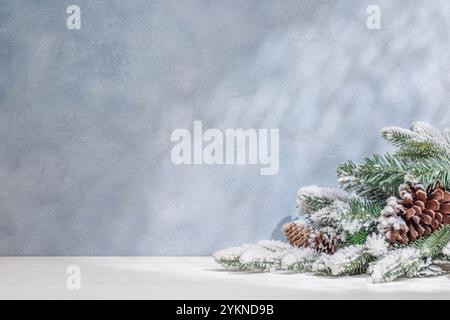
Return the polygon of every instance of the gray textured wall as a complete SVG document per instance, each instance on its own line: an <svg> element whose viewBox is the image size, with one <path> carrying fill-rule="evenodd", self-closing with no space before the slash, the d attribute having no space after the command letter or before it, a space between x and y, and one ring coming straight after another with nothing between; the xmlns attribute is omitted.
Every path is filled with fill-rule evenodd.
<svg viewBox="0 0 450 320"><path fill-rule="evenodd" d="M450 93L450 2L446 1L172 1L2 1L0 9L0 255L135 255L208 254L221 247L269 237L281 219L295 212L295 195L298 187L307 184L335 185L335 165L346 159L357 160L370 153L388 150L377 134L380 127L391 124L408 126L414 120L430 121L443 128L448 124ZM170 133L177 128L192 128L193 120L202 120L205 127L228 128L280 128L280 171L276 176L260 176L258 166L174 166L170 160ZM373 3L381 6L382 29L374 32L366 28L366 6ZM65 8L72 3L81 6L82 30L67 30Z"/></svg>

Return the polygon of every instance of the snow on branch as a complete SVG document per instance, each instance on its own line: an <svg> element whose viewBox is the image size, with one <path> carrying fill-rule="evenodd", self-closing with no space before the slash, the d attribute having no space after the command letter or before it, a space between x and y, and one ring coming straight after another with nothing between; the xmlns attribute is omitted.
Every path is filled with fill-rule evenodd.
<svg viewBox="0 0 450 320"><path fill-rule="evenodd" d="M407 158L418 159L425 157L438 157L450 153L449 145L446 142L441 132L429 124L424 122L417 122L412 124L411 129L406 129L399 127L386 127L381 130L382 136L388 141L398 148L397 155Z"/></svg>
<svg viewBox="0 0 450 320"><path fill-rule="evenodd" d="M317 251L310 248L295 248L285 254L281 260L281 268L284 270L288 270L294 272L307 272L312 271L312 265L317 258L319 257L319 253Z"/></svg>
<svg viewBox="0 0 450 320"><path fill-rule="evenodd" d="M331 205L334 201L338 200L342 201L346 201L348 197L346 193L341 190L333 188L319 187L314 185L300 188L297 192L297 206L299 210L300 215L307 213L312 213L325 207Z"/></svg>
<svg viewBox="0 0 450 320"><path fill-rule="evenodd" d="M370 283L379 283L392 281L400 277L411 277L430 266L431 264L431 260L426 258L420 250L407 247L394 250L378 261L370 268L371 275L369 279Z"/></svg>

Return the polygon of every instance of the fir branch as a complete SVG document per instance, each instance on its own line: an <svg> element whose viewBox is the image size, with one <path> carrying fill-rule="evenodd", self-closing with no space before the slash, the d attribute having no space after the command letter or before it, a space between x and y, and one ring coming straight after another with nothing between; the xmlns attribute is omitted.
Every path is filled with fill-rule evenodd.
<svg viewBox="0 0 450 320"><path fill-rule="evenodd" d="M412 278L419 278L437 276L445 273L443 269L439 266L434 264L430 264L430 265L425 266L421 269L409 274L407 274L407 277Z"/></svg>
<svg viewBox="0 0 450 320"><path fill-rule="evenodd" d="M433 265L437 266L438 267L442 270L442 273L446 273L449 274L450 272L450 256L446 256L442 254L438 258L434 259L433 260Z"/></svg>
<svg viewBox="0 0 450 320"><path fill-rule="evenodd" d="M252 245L246 244L240 247L233 247L217 251L213 255L215 261L227 269L237 271L249 271L268 272L280 269L281 263L281 258L288 252L294 248L288 244L280 241L268 240L262 240L256 245Z"/></svg>
<svg viewBox="0 0 450 320"><path fill-rule="evenodd" d="M435 231L430 235L426 237L421 238L417 240L410 245L411 246L418 249L433 258L439 256L450 242L450 225L446 224L440 229Z"/></svg>
<svg viewBox="0 0 450 320"><path fill-rule="evenodd" d="M430 265L431 262L424 257L420 250L414 248L406 247L407 248L402 248L391 251L385 256L374 264L369 270L371 274L369 281L373 283L378 283L389 282L401 277L411 277Z"/></svg>
<svg viewBox="0 0 450 320"><path fill-rule="evenodd" d="M232 247L220 250L214 253L213 257L218 264L222 265L225 269L229 270L242 271L246 271L248 266L243 265L239 260L241 255L245 249L244 246L239 247Z"/></svg>
<svg viewBox="0 0 450 320"><path fill-rule="evenodd" d="M360 166L352 161L348 161L338 165L337 170L338 183L344 190L348 191L363 190L363 183L358 177Z"/></svg>
<svg viewBox="0 0 450 320"><path fill-rule="evenodd" d="M314 212L326 207L332 204L334 200L328 198L322 197L316 197L308 195L305 195L302 200L304 203L305 207L307 208L307 212Z"/></svg>
<svg viewBox="0 0 450 320"><path fill-rule="evenodd" d="M432 141L426 141L424 142L413 142L399 149L395 154L400 157L404 158L408 158L414 160L420 159L425 157L436 158L447 154L447 150L440 145L436 144Z"/></svg>
<svg viewBox="0 0 450 320"><path fill-rule="evenodd" d="M385 200L387 196L392 195L397 193L398 185L402 183L406 174L409 172L409 168L407 164L398 158L388 154L384 156L378 155L374 155L370 158L366 158L361 166L361 170L359 172L359 177L367 188L361 192L362 197L366 195L371 199L373 195L378 198L381 194Z"/></svg>
<svg viewBox="0 0 450 320"><path fill-rule="evenodd" d="M442 255L446 257L450 260L450 242L443 248L442 253Z"/></svg>
<svg viewBox="0 0 450 320"><path fill-rule="evenodd" d="M446 148L450 148L450 131L449 129L445 129L443 132L443 143L448 147Z"/></svg>
<svg viewBox="0 0 450 320"><path fill-rule="evenodd" d="M347 203L339 200L335 200L332 204L317 211L311 214L309 218L315 228L319 228L330 227L334 228L336 231L340 232L341 222L343 212L349 211L349 207Z"/></svg>
<svg viewBox="0 0 450 320"><path fill-rule="evenodd" d="M419 121L415 122L411 125L410 130L420 135L425 138L429 138L439 140L437 141L442 141L443 137L442 133L437 129L427 122L426 122Z"/></svg>
<svg viewBox="0 0 450 320"><path fill-rule="evenodd" d="M331 205L334 201L338 200L342 201L346 201L347 195L342 191L337 189L331 188L322 187L314 186L307 186L300 188L297 192L297 206L299 209L299 214L312 213Z"/></svg>
<svg viewBox="0 0 450 320"><path fill-rule="evenodd" d="M352 161L348 161L338 165L337 170L338 182L341 187L345 190L349 192L355 192L360 195L364 195L367 199L379 201L381 204L386 197L386 193L377 186L373 186L366 183L361 175L362 164L357 164Z"/></svg>
<svg viewBox="0 0 450 320"><path fill-rule="evenodd" d="M323 254L313 265L313 271L336 276L349 275L353 275L365 273L369 266L370 262L374 261L376 257L368 253L363 245L354 245L346 247L339 250L333 255L329 255Z"/></svg>
<svg viewBox="0 0 450 320"><path fill-rule="evenodd" d="M439 255L436 259L436 261L439 263L441 263L446 262L444 263L449 264L450 262L450 256L442 254L443 255Z"/></svg>
<svg viewBox="0 0 450 320"><path fill-rule="evenodd" d="M257 244L259 247L275 252L287 250L289 250L293 248L291 245L285 242L280 241L276 240L260 240Z"/></svg>
<svg viewBox="0 0 450 320"><path fill-rule="evenodd" d="M349 244L363 244L369 234L370 234L374 231L378 217L381 211L381 207L378 203L359 197L351 197L349 201L349 210L343 213L341 222L342 228L346 233L346 242Z"/></svg>
<svg viewBox="0 0 450 320"><path fill-rule="evenodd" d="M384 138L398 148L396 155L406 158L413 159L420 159L426 157L436 157L448 155L449 150L443 142L441 134L436 129L425 123L414 123L411 130L398 127L386 127L381 130L383 138Z"/></svg>
<svg viewBox="0 0 450 320"><path fill-rule="evenodd" d="M397 156L387 154L383 156L379 155L374 155L370 158L366 158L353 172L355 179L359 181L359 185L353 186L353 190L363 197L381 202L390 196L397 194L398 186L409 176L420 182L427 187L433 187L439 179L443 187L450 187L450 155L443 156L436 158L425 158L410 162ZM352 166L349 162L345 165L341 165L337 175L347 173L347 169Z"/></svg>
<svg viewBox="0 0 450 320"><path fill-rule="evenodd" d="M349 263L343 269L339 274L340 275L353 275L366 273L367 270L371 262L375 261L376 257L375 257L371 255L366 252L362 252L361 254Z"/></svg>
<svg viewBox="0 0 450 320"><path fill-rule="evenodd" d="M307 272L312 271L312 266L319 256L318 252L309 248L296 248L291 250L284 255L281 260L281 269L290 271L295 272Z"/></svg>
<svg viewBox="0 0 450 320"><path fill-rule="evenodd" d="M428 275L433 275L438 274L439 269L431 267L432 263L431 258L435 258L439 257L450 241L450 225L444 225L443 227L427 237L422 238L414 242L407 246L397 248L392 251L374 265L372 271L371 281L375 283L380 282L388 282L400 277L418 277Z"/></svg>
<svg viewBox="0 0 450 320"><path fill-rule="evenodd" d="M347 218L359 219L364 220L377 218L379 216L382 209L380 205L376 202L372 201L359 197L354 197L349 200L349 204L350 210L345 216Z"/></svg>
<svg viewBox="0 0 450 320"><path fill-rule="evenodd" d="M274 271L280 269L281 265L281 259L285 251L273 251L263 248L256 248L258 249L247 250L242 253L239 259L240 263L245 270L261 272L269 272Z"/></svg>
<svg viewBox="0 0 450 320"><path fill-rule="evenodd" d="M357 245L364 244L369 235L373 232L373 227L371 228L362 228L357 231L356 232L351 234L347 234L345 240L346 244L353 245Z"/></svg>
<svg viewBox="0 0 450 320"><path fill-rule="evenodd" d="M389 244L385 236L381 234L374 233L368 237L367 238L364 246L364 250L369 254L373 256L378 258L383 256L388 252Z"/></svg>
<svg viewBox="0 0 450 320"><path fill-rule="evenodd" d="M446 188L450 187L450 155L448 155L435 158L423 159L410 164L410 170L411 176L422 183L426 187L435 187L436 182L439 180L442 186Z"/></svg>

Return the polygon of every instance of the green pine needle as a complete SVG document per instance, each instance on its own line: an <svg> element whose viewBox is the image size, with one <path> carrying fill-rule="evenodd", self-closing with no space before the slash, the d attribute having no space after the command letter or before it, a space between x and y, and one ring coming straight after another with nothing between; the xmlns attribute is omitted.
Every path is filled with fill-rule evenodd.
<svg viewBox="0 0 450 320"><path fill-rule="evenodd" d="M370 158L366 158L361 164L357 165L349 162L338 167L338 177L345 178L352 176L354 181L359 182L349 187L360 195L369 199L377 201L381 203L390 196L397 195L399 185L404 182L405 176L410 176L420 182L427 187L434 186L439 179L443 187L450 187L450 155L441 156L436 158L425 158L412 161L406 160L398 156L386 154L387 155L374 155Z"/></svg>
<svg viewBox="0 0 450 320"><path fill-rule="evenodd" d="M324 197L311 196L303 195L304 199L303 200L309 213L315 212L332 204L334 200Z"/></svg>
<svg viewBox="0 0 450 320"><path fill-rule="evenodd" d="M388 130L382 131L382 136L388 141L398 148L396 155L404 158L415 159L413 160L420 159L427 157L432 157L434 158L448 155L449 150L439 141L430 137L424 137L415 132L409 130L405 130L401 128L396 129L394 128L389 128Z"/></svg>
<svg viewBox="0 0 450 320"><path fill-rule="evenodd" d="M435 231L430 235L426 237L421 238L411 244L412 246L429 253L432 258L439 256L442 252L443 248L450 242L450 225L446 224L440 229Z"/></svg>
<svg viewBox="0 0 450 320"><path fill-rule="evenodd" d="M363 228L354 233L350 234L347 235L346 238L345 242L350 245L358 245L363 244L365 243L368 236L373 232L373 228Z"/></svg>
<svg viewBox="0 0 450 320"><path fill-rule="evenodd" d="M373 262L376 258L373 256L367 253L362 253L358 258L350 262L348 266L346 266L340 275L353 275L362 274L366 272L371 262Z"/></svg>
<svg viewBox="0 0 450 320"><path fill-rule="evenodd" d="M350 210L346 213L345 217L347 218L351 217L354 219L366 220L375 218L379 217L380 213L382 209L380 205L376 202L372 201L362 198L358 197L357 199L356 197L349 200L349 204Z"/></svg>

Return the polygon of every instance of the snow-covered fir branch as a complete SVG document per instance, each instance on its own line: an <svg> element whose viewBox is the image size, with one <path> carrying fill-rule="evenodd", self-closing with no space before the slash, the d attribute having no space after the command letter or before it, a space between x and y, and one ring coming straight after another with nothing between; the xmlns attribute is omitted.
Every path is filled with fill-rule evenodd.
<svg viewBox="0 0 450 320"><path fill-rule="evenodd" d="M343 231L344 231L347 242L351 244L363 244L369 234L371 234L375 227L381 212L381 207L377 203L360 197L353 194L349 199L348 204L348 210L343 211L340 223Z"/></svg>
<svg viewBox="0 0 450 320"><path fill-rule="evenodd" d="M382 137L388 141L393 143L394 144L399 144L404 142L405 141L422 141L426 139L419 134L409 129L404 128L395 126L388 126L381 129L381 133Z"/></svg>
<svg viewBox="0 0 450 320"><path fill-rule="evenodd" d="M220 250L214 253L213 256L216 261L227 269L239 271L259 271L266 272L280 269L281 258L292 248L288 243L272 240L261 240L256 245L252 244L246 244L239 247L233 247Z"/></svg>
<svg viewBox="0 0 450 320"><path fill-rule="evenodd" d="M367 239L365 243L365 251L372 256L376 257L377 258L384 256L388 251L389 247L389 243L387 241L386 237L383 235L375 234L371 234Z"/></svg>
<svg viewBox="0 0 450 320"><path fill-rule="evenodd" d="M328 227L332 227L337 230L341 230L341 223L340 223L342 219L343 213L349 210L349 204L340 200L335 200L333 203L326 207L322 208L317 211L310 214L309 218L315 228Z"/></svg>
<svg viewBox="0 0 450 320"><path fill-rule="evenodd" d="M285 253L281 260L281 269L290 271L295 272L307 272L312 271L312 265L319 256L319 254L317 251L310 248L295 248Z"/></svg>
<svg viewBox="0 0 450 320"><path fill-rule="evenodd" d="M246 270L247 267L240 262L240 258L242 254L245 250L250 250L255 249L260 247L254 245L244 245L237 247L231 247L219 250L214 253L213 257L215 261L227 269L232 270Z"/></svg>
<svg viewBox="0 0 450 320"><path fill-rule="evenodd" d="M288 250L292 249L292 246L288 243L276 240L260 240L257 244L257 246L264 248L271 251L279 251Z"/></svg>
<svg viewBox="0 0 450 320"><path fill-rule="evenodd" d="M441 132L436 128L430 124L426 122L421 121L417 121L412 124L410 128L411 130L412 131L418 134L422 137L426 139L428 138L430 139L434 139L440 142L442 141L443 137Z"/></svg>
<svg viewBox="0 0 450 320"><path fill-rule="evenodd" d="M434 262L415 272L408 274L407 277L412 278L419 278L437 276L445 273L445 271L439 266L434 264Z"/></svg>
<svg viewBox="0 0 450 320"><path fill-rule="evenodd" d="M245 270L254 271L265 272L269 272L274 271L280 269L281 265L281 257L285 254L285 250L273 251L269 250L265 248L260 247L255 249L247 250L243 251L238 261L244 266Z"/></svg>
<svg viewBox="0 0 450 320"><path fill-rule="evenodd" d="M450 150L450 131L449 129L445 129L442 134L444 143L446 144L447 148L449 148Z"/></svg>
<svg viewBox="0 0 450 320"><path fill-rule="evenodd" d="M364 245L351 245L338 250L335 254L331 255L323 254L313 265L313 271L337 276L346 275L352 275L365 273L369 265L375 258L366 251Z"/></svg>
<svg viewBox="0 0 450 320"><path fill-rule="evenodd" d="M443 248L442 253L442 255L447 257L450 258L450 242Z"/></svg>
<svg viewBox="0 0 450 320"><path fill-rule="evenodd" d="M438 230L435 231L429 236L421 238L412 243L410 246L418 249L425 254L430 257L434 258L442 254L443 251L450 242L450 225L446 224Z"/></svg>
<svg viewBox="0 0 450 320"><path fill-rule="evenodd" d="M406 129L399 127L386 127L381 130L382 136L388 141L398 148L397 154L403 157L415 159L419 159L423 157L438 157L450 153L450 149L441 132L427 123L423 122L417 122L412 124L411 129Z"/></svg>
<svg viewBox="0 0 450 320"><path fill-rule="evenodd" d="M364 186L363 182L358 176L359 171L360 169L360 165L351 161L339 164L337 168L337 174L339 186L343 189L347 191L362 191Z"/></svg>
<svg viewBox="0 0 450 320"><path fill-rule="evenodd" d="M341 190L332 188L319 187L314 185L300 188L297 192L297 201L298 213L301 215L308 213L312 213L320 209L330 205L336 200L345 201L347 200L347 194Z"/></svg>
<svg viewBox="0 0 450 320"><path fill-rule="evenodd" d="M420 273L420 271L425 269L431 265L431 259L427 258L420 250L413 248L406 247L390 251L389 253L375 263L370 269L371 276L368 280L372 283L380 283L392 281L401 277L412 277Z"/></svg>

